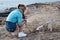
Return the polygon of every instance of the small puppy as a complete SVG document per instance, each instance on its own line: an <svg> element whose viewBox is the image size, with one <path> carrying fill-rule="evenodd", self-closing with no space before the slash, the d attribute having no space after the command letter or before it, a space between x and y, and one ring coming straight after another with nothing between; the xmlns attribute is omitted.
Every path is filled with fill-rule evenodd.
<svg viewBox="0 0 60 40"><path fill-rule="evenodd" d="M53 22L51 21L49 22L48 22L36 28L38 29L35 29L41 32L50 31L52 32Z"/></svg>

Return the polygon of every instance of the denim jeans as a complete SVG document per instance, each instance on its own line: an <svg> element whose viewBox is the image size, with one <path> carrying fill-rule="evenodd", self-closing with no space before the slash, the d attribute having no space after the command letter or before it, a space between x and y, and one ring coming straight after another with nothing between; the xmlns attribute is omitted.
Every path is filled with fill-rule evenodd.
<svg viewBox="0 0 60 40"><path fill-rule="evenodd" d="M5 25L6 30L10 32L14 32L16 29L16 23L6 22L6 27Z"/></svg>

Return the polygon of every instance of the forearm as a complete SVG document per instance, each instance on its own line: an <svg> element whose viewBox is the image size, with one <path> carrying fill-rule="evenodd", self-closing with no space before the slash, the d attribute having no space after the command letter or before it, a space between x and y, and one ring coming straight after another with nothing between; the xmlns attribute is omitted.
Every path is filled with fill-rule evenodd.
<svg viewBox="0 0 60 40"><path fill-rule="evenodd" d="M21 25L18 25L19 31L19 32L23 31L23 29L25 22L23 21Z"/></svg>

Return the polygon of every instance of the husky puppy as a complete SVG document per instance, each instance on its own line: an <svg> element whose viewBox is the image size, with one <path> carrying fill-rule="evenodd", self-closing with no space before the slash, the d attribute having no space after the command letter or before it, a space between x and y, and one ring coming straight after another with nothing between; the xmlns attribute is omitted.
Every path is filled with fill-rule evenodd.
<svg viewBox="0 0 60 40"><path fill-rule="evenodd" d="M41 32L50 31L52 31L53 23L54 22L50 21L46 23L42 25L41 25L35 29Z"/></svg>

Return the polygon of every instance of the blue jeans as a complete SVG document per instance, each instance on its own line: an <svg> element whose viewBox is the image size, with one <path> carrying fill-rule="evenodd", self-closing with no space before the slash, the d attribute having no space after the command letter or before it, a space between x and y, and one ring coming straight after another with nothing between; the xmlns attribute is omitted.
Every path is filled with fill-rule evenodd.
<svg viewBox="0 0 60 40"><path fill-rule="evenodd" d="M14 32L16 29L16 23L6 22L6 27L5 25L6 30L10 32Z"/></svg>

